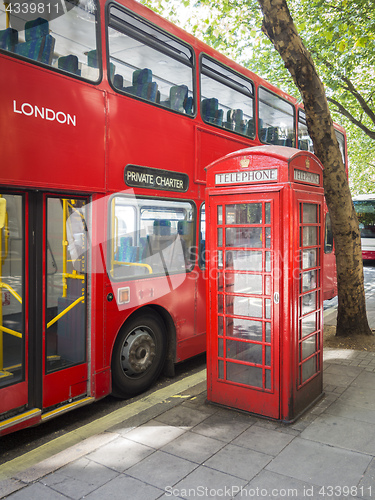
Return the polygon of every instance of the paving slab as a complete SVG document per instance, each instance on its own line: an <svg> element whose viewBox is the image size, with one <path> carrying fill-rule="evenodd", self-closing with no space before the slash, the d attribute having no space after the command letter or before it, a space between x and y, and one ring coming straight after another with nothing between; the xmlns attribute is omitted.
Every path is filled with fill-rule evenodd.
<svg viewBox="0 0 375 500"><path fill-rule="evenodd" d="M185 432L185 430L180 428L164 424L152 418L149 422L127 432L124 436L128 439L153 448L158 449L162 447Z"/></svg>
<svg viewBox="0 0 375 500"><path fill-rule="evenodd" d="M126 474L148 483L162 489L175 484L197 468L197 464L162 451L158 451L153 454L126 471Z"/></svg>
<svg viewBox="0 0 375 500"><path fill-rule="evenodd" d="M73 499L79 499L86 496L93 491L118 475L116 472L84 457L69 464L50 475L45 476L40 482L48 487L52 490Z"/></svg>
<svg viewBox="0 0 375 500"><path fill-rule="evenodd" d="M339 486L343 485L356 486L361 479L373 457L364 454L346 450L311 441L297 437L275 458L266 467L265 469L320 486Z"/></svg>
<svg viewBox="0 0 375 500"><path fill-rule="evenodd" d="M354 425L356 425L355 421L357 420L370 423L374 425L375 423L375 411L364 408L342 403L340 400L333 402L326 411L327 414L334 415L347 418L352 420Z"/></svg>
<svg viewBox="0 0 375 500"><path fill-rule="evenodd" d="M137 500L155 500L160 498L164 491L154 487L144 482L126 475L120 475L108 482L84 498L91 500L122 500L126 499Z"/></svg>
<svg viewBox="0 0 375 500"><path fill-rule="evenodd" d="M156 451L152 448L121 436L108 444L87 455L88 459L119 472L123 472Z"/></svg>
<svg viewBox="0 0 375 500"><path fill-rule="evenodd" d="M181 427L185 429L189 429L197 425L209 417L210 415L209 413L201 411L196 408L190 408L181 405L170 410L162 414L155 419L165 424L177 427Z"/></svg>
<svg viewBox="0 0 375 500"><path fill-rule="evenodd" d="M270 455L252 450L239 446L228 444L207 461L206 461L204 465L213 469L230 474L241 479L250 480L257 474L274 458Z"/></svg>
<svg viewBox="0 0 375 500"><path fill-rule="evenodd" d="M200 464L207 460L218 451L225 446L225 442L189 431L188 431L162 448L163 451Z"/></svg>
<svg viewBox="0 0 375 500"><path fill-rule="evenodd" d="M372 397L375 401L375 373L364 371L362 371L356 379L352 382L352 387L357 387L361 389L362 390L366 390L370 391L368 396L372 395Z"/></svg>
<svg viewBox="0 0 375 500"><path fill-rule="evenodd" d="M233 444L251 449L263 453L265 452L269 455L276 456L287 445L294 439L294 435L292 434L277 430L267 429L257 424L255 424L244 432L238 437L231 442Z"/></svg>
<svg viewBox="0 0 375 500"><path fill-rule="evenodd" d="M208 498L211 500L231 499L236 496L248 482L232 475L215 470L205 466L200 466L176 485L167 488L165 496L174 496L184 499Z"/></svg>
<svg viewBox="0 0 375 500"><path fill-rule="evenodd" d="M370 410L375 411L375 391L365 390L359 387L354 387L350 386L339 396L338 401L343 404L354 406L361 408Z"/></svg>
<svg viewBox="0 0 375 500"><path fill-rule="evenodd" d="M24 499L33 500L35 499L40 500L66 500L68 497L57 492L39 482L30 485L27 489L27 495L25 490L25 488L18 491L7 498L10 500L26 500Z"/></svg>
<svg viewBox="0 0 375 500"><path fill-rule="evenodd" d="M338 495L334 495L334 490L330 496L324 493L331 493L323 488L326 488L280 474L264 470L245 487L235 498L237 500L248 497L249 498L270 498L278 500L293 499L299 500L303 499L320 500L327 498L344 498L348 500L356 498L350 494L344 496ZM359 492L358 488L354 488L353 492Z"/></svg>
<svg viewBox="0 0 375 500"><path fill-rule="evenodd" d="M361 480L358 485L358 497L367 500L373 500L375 497L375 459L373 459L370 464Z"/></svg>
<svg viewBox="0 0 375 500"><path fill-rule="evenodd" d="M338 364L330 363L326 368L324 372L324 378L327 379L329 378L330 385L347 387L355 381L357 377L361 374L363 370L359 367L355 366L344 367L344 366Z"/></svg>
<svg viewBox="0 0 375 500"><path fill-rule="evenodd" d="M375 455L375 426L371 423L365 422L358 420L354 422L352 419L329 414L319 416L307 429L302 432L301 438L310 440L349 450Z"/></svg>
<svg viewBox="0 0 375 500"><path fill-rule="evenodd" d="M193 428L193 432L227 442L231 441L238 436L256 422L255 418L249 415L243 415L234 411L228 410L225 411L217 412L206 419L204 421Z"/></svg>

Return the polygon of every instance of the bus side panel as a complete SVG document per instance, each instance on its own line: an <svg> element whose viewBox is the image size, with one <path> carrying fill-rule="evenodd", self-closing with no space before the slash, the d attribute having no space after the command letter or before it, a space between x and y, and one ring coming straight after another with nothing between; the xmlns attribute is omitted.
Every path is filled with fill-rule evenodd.
<svg viewBox="0 0 375 500"><path fill-rule="evenodd" d="M197 129L198 143L198 149L199 151L197 163L197 179L206 181L205 167L212 163L214 161L224 156L229 153L254 145L255 145L253 140L251 145L250 142L245 140L241 141L239 137L230 137L226 136L217 128L212 128L212 131L199 128Z"/></svg>
<svg viewBox="0 0 375 500"><path fill-rule="evenodd" d="M334 251L330 253L324 253L323 256L323 300L329 300L337 295L337 280L336 267L335 256Z"/></svg>
<svg viewBox="0 0 375 500"><path fill-rule="evenodd" d="M105 112L104 93L93 86L77 81L73 82L69 77L1 55L0 90L3 105L0 120L0 137L2 137L2 182L13 185L34 186L53 188L67 188L80 191L104 188L105 170Z"/></svg>
<svg viewBox="0 0 375 500"><path fill-rule="evenodd" d="M106 309L112 290L107 282L105 258L107 245L107 196L93 195L92 200L90 213L91 217L91 271L90 275L91 283L91 299L89 305L91 309L90 321L91 337L92 375L92 394L97 398L103 397L110 392L111 388L110 364L109 357L111 353L111 345L107 337L106 324L105 320L106 314Z"/></svg>
<svg viewBox="0 0 375 500"><path fill-rule="evenodd" d="M190 199L197 196L197 188L193 183L193 178L195 154L194 121L190 118L129 97L109 94L109 138L108 145L109 157L108 186L110 190L119 191L127 188L124 179L124 169L127 164L132 164L186 173L190 177L189 186ZM161 191L148 190L149 196L161 196ZM174 196L172 191L163 191L168 196ZM180 194L175 192L177 198Z"/></svg>
<svg viewBox="0 0 375 500"><path fill-rule="evenodd" d="M191 345L187 347L188 351L185 352L185 346L195 337L194 320L194 299L195 283L194 279L190 279L189 274L172 274L167 277L157 277L148 279L119 282L107 283L107 292L113 294L113 300L106 301L106 332L108 349L106 353L105 363L110 365L113 345L120 328L129 316L143 306L149 305L157 311L161 308L172 318L176 331L176 341L177 349L175 361L180 361L202 351L201 346L197 347L193 346L193 354ZM121 305L117 304L118 288L129 287L129 303Z"/></svg>

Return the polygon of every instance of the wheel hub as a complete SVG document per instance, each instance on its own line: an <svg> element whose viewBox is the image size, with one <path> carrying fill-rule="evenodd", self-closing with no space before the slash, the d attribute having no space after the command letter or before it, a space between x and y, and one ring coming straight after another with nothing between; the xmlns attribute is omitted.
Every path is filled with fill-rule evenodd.
<svg viewBox="0 0 375 500"><path fill-rule="evenodd" d="M145 329L137 329L129 334L124 343L121 355L121 364L124 371L127 376L135 375L143 373L151 366L156 353L156 346L153 338Z"/></svg>

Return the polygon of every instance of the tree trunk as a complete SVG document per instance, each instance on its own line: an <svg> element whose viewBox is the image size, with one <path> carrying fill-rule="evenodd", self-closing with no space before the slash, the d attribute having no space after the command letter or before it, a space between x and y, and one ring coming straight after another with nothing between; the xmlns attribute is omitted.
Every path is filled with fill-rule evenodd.
<svg viewBox="0 0 375 500"><path fill-rule="evenodd" d="M314 146L315 153L324 166L323 181L326 201L331 217L335 247L338 288L338 311L336 335L346 336L359 334L372 335L367 321L363 274L363 265L358 222L352 201L346 174L334 129L323 85L317 73L311 56L304 46L291 17L285 0L258 0L263 13L263 30L272 42L282 58L302 96L306 114L308 130Z"/></svg>

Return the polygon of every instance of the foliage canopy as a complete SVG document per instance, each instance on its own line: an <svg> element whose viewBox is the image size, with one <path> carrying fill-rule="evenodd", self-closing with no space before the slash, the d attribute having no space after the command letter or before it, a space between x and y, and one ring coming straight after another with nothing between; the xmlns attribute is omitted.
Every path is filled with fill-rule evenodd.
<svg viewBox="0 0 375 500"><path fill-rule="evenodd" d="M305 45L311 53L324 85L334 119L346 128L348 137L349 171L350 183L353 194L375 191L375 11L372 0L288 0L288 7ZM140 0L145 4L215 48L289 93L300 99L299 93L281 59L271 43L261 30L262 17L257 0Z"/></svg>

